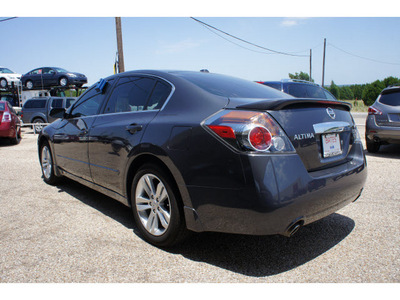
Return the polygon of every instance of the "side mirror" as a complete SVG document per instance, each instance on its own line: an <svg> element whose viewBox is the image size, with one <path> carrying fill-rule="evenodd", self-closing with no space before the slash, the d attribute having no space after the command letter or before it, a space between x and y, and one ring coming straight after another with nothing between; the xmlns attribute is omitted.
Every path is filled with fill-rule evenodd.
<svg viewBox="0 0 400 300"><path fill-rule="evenodd" d="M49 113L49 115L53 118L65 118L66 112L65 108L52 108Z"/></svg>

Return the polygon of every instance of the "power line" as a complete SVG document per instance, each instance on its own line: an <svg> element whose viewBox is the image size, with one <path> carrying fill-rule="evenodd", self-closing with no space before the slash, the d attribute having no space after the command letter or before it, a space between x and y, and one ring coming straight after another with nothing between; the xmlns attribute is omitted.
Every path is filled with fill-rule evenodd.
<svg viewBox="0 0 400 300"><path fill-rule="evenodd" d="M334 48L347 54L352 56L366 60L375 62L384 64L395 65L400 65L400 63L394 63L381 61L365 57L354 54L344 50L330 43L328 43L328 45L333 47Z"/></svg>
<svg viewBox="0 0 400 300"><path fill-rule="evenodd" d="M0 20L0 22L3 22L18 18L19 17L11 17L9 18L8 18Z"/></svg>
<svg viewBox="0 0 400 300"><path fill-rule="evenodd" d="M245 40L230 34L217 28L199 20L195 18L191 17L190 18L199 23L210 28L220 32L228 36L240 41L251 45L258 48L272 52L276 54L298 57L309 57L309 55L298 55L285 52L283 52L275 50L261 46Z"/></svg>

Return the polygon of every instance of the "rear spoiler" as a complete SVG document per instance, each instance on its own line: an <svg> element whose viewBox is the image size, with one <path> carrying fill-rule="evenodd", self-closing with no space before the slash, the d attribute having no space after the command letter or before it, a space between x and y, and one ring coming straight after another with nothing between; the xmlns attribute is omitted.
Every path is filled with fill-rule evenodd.
<svg viewBox="0 0 400 300"><path fill-rule="evenodd" d="M241 109L260 110L281 110L285 108L294 108L322 106L323 107L333 107L345 109L350 112L352 105L346 102L334 100L319 99L301 98L291 98L289 99L280 99L262 100L255 102L240 105L235 108Z"/></svg>

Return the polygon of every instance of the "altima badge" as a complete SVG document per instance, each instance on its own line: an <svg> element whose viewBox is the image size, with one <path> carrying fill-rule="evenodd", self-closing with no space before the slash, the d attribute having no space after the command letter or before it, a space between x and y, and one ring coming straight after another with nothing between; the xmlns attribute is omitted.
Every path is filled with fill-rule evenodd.
<svg viewBox="0 0 400 300"><path fill-rule="evenodd" d="M327 114L333 119L335 119L336 116L334 110L332 108L328 107L326 110Z"/></svg>

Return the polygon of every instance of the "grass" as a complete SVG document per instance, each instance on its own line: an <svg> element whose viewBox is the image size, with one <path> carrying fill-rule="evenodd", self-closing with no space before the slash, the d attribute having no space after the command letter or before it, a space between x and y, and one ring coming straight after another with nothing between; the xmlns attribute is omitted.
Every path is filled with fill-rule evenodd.
<svg viewBox="0 0 400 300"><path fill-rule="evenodd" d="M368 106L365 106L363 101L361 100L341 100L349 103L353 106L351 111L354 112L368 112Z"/></svg>

